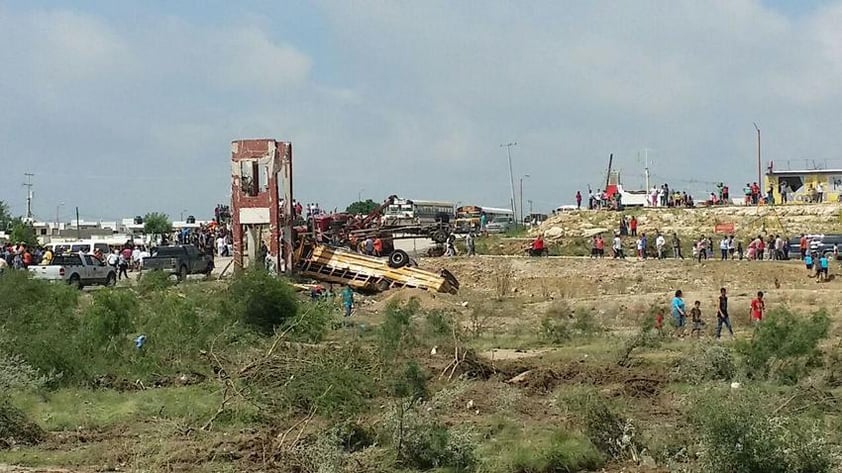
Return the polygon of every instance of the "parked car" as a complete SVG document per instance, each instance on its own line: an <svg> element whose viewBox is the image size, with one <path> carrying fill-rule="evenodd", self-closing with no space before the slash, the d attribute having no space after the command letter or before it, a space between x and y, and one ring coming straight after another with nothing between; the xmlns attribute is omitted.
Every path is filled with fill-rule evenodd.
<svg viewBox="0 0 842 473"><path fill-rule="evenodd" d="M498 217L486 224L486 231L493 234L498 233L505 233L514 227L514 222L513 218L509 217Z"/></svg>
<svg viewBox="0 0 842 473"><path fill-rule="evenodd" d="M78 254L55 255L49 265L30 266L29 270L35 278L58 282L65 282L79 289L91 285L99 285L112 286L116 283L117 275L115 269L89 254Z"/></svg>
<svg viewBox="0 0 842 473"><path fill-rule="evenodd" d="M160 270L177 276L179 280L184 280L189 274L202 274L206 275L210 274L214 267L212 256L200 253L194 245L174 245L172 246L162 246L154 249L151 256L147 257L142 260L142 270Z"/></svg>
<svg viewBox="0 0 842 473"><path fill-rule="evenodd" d="M810 250L821 255L835 256L838 260L840 257L840 253L842 253L842 234L827 234L825 235L813 235L810 241Z"/></svg>

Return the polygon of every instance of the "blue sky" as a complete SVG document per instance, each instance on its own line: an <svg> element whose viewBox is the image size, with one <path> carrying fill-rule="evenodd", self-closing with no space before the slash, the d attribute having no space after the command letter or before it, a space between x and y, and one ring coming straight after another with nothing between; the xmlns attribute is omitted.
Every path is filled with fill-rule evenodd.
<svg viewBox="0 0 842 473"><path fill-rule="evenodd" d="M571 201L576 190L601 185L609 153L614 153L628 188L641 185L642 165L636 157L647 147L656 179L699 195L720 179L737 188L755 175L753 120L764 130L764 160L830 163L839 158L842 63L842 2L812 0L799 2L741 0L578 2L483 2L290 1L0 2L0 159L0 197L21 214L25 204L24 172L35 172L35 213L51 220L59 203L64 220L78 204L84 218L114 219L154 211L209 217L215 204L229 200L229 142L238 138L273 137L294 142L297 198L342 208L359 193L379 201L391 194L502 206L509 201L508 167L500 142L519 141L513 152L515 175L525 175L524 198L543 211Z"/></svg>

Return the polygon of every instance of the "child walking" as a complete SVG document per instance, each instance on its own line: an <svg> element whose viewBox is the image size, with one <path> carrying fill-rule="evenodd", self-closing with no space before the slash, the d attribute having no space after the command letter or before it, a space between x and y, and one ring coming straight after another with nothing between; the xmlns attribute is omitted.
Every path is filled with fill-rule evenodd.
<svg viewBox="0 0 842 473"><path fill-rule="evenodd" d="M694 305L690 312L692 323L693 321L693 327L691 331L691 336L695 335L698 339L701 335L703 324L702 317L700 306L700 301L694 301Z"/></svg>

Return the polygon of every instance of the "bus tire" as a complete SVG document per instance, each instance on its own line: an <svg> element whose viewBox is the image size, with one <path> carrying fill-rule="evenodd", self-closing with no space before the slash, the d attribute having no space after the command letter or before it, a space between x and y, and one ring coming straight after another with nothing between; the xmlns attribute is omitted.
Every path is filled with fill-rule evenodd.
<svg viewBox="0 0 842 473"><path fill-rule="evenodd" d="M389 256L388 261L388 265L392 268L401 268L405 266L409 263L409 255L404 251L399 249L392 252Z"/></svg>

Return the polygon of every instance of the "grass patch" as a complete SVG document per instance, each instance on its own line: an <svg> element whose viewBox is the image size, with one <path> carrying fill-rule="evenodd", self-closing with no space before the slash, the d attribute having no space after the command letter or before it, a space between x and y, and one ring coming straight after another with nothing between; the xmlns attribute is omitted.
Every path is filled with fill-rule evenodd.
<svg viewBox="0 0 842 473"><path fill-rule="evenodd" d="M48 431L71 431L81 427L85 429L101 429L153 419L165 419L176 420L184 424L201 426L217 409L222 399L221 394L213 386L205 385L171 387L134 391L95 390L80 388L65 388L45 394L18 394L14 396L13 403ZM235 425L248 423L257 415L256 410L249 405L239 405L234 402L229 408L229 414L217 422Z"/></svg>
<svg viewBox="0 0 842 473"><path fill-rule="evenodd" d="M581 434L549 429L522 428L513 424L507 424L498 432L491 439L483 448L487 458L482 471L505 473L541 473L570 472L599 469L604 465L605 460L590 441Z"/></svg>

